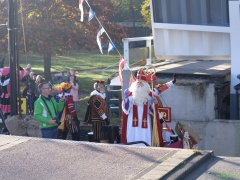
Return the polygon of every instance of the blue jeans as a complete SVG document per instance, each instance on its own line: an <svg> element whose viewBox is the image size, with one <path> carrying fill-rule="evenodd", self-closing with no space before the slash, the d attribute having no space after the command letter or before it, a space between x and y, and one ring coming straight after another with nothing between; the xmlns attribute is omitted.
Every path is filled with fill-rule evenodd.
<svg viewBox="0 0 240 180"><path fill-rule="evenodd" d="M74 107L75 111L77 111L78 105L78 101L74 101Z"/></svg>
<svg viewBox="0 0 240 180"><path fill-rule="evenodd" d="M41 129L42 134L42 138L44 138L57 139L58 131L58 126L54 126L56 127L46 128Z"/></svg>

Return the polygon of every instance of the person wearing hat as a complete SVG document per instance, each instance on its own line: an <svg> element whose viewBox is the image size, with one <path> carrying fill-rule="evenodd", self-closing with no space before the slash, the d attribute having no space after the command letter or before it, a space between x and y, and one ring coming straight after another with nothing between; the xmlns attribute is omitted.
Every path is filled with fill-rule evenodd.
<svg viewBox="0 0 240 180"><path fill-rule="evenodd" d="M70 93L70 92L72 88L72 84L68 82L63 82L65 83L61 83L60 85L62 89L62 94L61 92L58 96L61 98L63 96L65 96L65 102L64 109L62 113L61 122L61 126L60 124L59 128L62 132L62 139L66 139L67 137L68 132L70 132L72 135L72 140L77 141L81 140L80 139L81 133L79 125L80 125L80 122L77 117L77 114L74 108L74 104L73 97Z"/></svg>
<svg viewBox="0 0 240 180"><path fill-rule="evenodd" d="M1 74L0 85L2 89L1 97L0 108L6 119L9 114L10 116L10 87L10 68L8 67L6 67L1 70ZM4 122L4 118L3 120L3 124L2 133L5 134L5 133L7 134L9 133ZM25 75L25 72L21 67L19 73L20 77L20 81Z"/></svg>
<svg viewBox="0 0 240 180"><path fill-rule="evenodd" d="M122 127L121 142L123 143L139 141L143 141L152 146L152 136L153 128L152 117L157 116L154 114L153 105L157 101L149 85L149 75L141 68L137 73L136 81L132 83L128 90L124 90L124 99L122 103L122 111L123 109L122 118ZM162 145L161 129L159 119L157 122L158 138L160 143L158 146ZM135 144L140 146L144 144L142 144ZM155 110L156 107L154 106Z"/></svg>
<svg viewBox="0 0 240 180"><path fill-rule="evenodd" d="M105 86L105 82L101 80L96 80L96 81L94 84L94 88L95 90L91 92L89 102L89 112L88 110L86 114L85 121L84 119L85 124L92 124L92 128L94 136L94 140L97 142L99 142L104 138L104 134L102 133L100 133L101 127L104 125L109 125L110 121L109 117L107 116L109 115L108 110L108 106L106 101Z"/></svg>

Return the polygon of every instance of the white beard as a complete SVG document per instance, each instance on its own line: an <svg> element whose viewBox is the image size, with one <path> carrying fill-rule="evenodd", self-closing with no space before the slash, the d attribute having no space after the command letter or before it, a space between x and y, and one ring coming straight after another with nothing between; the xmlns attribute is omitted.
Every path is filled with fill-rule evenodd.
<svg viewBox="0 0 240 180"><path fill-rule="evenodd" d="M132 93L133 101L134 105L141 106L143 106L147 101L151 99L150 95L149 97L150 88L149 84L145 82L143 82L143 86L141 87L142 86L137 86L137 82L133 82L129 89Z"/></svg>

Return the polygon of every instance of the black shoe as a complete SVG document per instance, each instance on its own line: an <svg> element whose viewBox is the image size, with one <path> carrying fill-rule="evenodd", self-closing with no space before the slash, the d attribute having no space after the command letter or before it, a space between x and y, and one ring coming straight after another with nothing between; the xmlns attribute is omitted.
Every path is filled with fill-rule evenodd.
<svg viewBox="0 0 240 180"><path fill-rule="evenodd" d="M5 134L10 132L6 129L6 128L2 128L1 133L1 134Z"/></svg>

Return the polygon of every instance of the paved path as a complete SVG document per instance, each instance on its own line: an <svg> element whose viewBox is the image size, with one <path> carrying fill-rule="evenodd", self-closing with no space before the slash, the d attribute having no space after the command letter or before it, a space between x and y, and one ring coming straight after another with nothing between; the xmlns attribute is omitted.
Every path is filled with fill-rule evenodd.
<svg viewBox="0 0 240 180"><path fill-rule="evenodd" d="M93 180L98 179L108 180L141 179L158 179L163 177L180 165L184 164L185 160L197 155L192 150L146 147L138 147L115 144L109 144L82 142L76 142L64 140L47 140L39 138L33 138L13 136L0 135L0 179L8 180L17 179L19 180L34 179L42 180L40 179L72 179L70 180L89 179Z"/></svg>
<svg viewBox="0 0 240 180"><path fill-rule="evenodd" d="M201 165L197 166L189 175L184 177L185 178L181 180L187 179L186 180L190 179L205 180L225 179L231 180L235 180L240 179L240 157L227 157L219 156L217 157L213 157Z"/></svg>

